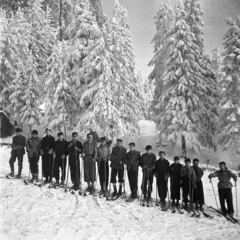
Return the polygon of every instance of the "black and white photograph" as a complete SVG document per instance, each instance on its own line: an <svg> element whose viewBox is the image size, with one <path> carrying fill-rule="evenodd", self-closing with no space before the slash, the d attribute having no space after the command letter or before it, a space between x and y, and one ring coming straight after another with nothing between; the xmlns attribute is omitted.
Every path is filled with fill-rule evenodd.
<svg viewBox="0 0 240 240"><path fill-rule="evenodd" d="M0 0L0 240L7 240L220 240L240 240L240 18L240 0Z"/></svg>

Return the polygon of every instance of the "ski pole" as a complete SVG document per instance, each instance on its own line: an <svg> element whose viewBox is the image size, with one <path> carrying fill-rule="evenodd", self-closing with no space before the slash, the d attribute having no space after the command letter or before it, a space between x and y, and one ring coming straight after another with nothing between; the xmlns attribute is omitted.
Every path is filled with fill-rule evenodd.
<svg viewBox="0 0 240 240"><path fill-rule="evenodd" d="M157 199L158 199L157 194L158 196L158 187L157 182L158 176L156 176L156 206L159 206Z"/></svg>
<svg viewBox="0 0 240 240"><path fill-rule="evenodd" d="M107 176L106 171L106 163L102 158L102 164L104 164L104 182L105 185L104 188L105 186L104 190L106 196L107 188L107 179L106 174Z"/></svg>
<svg viewBox="0 0 240 240"><path fill-rule="evenodd" d="M123 178L124 182L123 180L124 192L125 198L126 200L126 190L125 186L126 174L126 170L124 165L123 163L123 168L124 180Z"/></svg>
<svg viewBox="0 0 240 240"><path fill-rule="evenodd" d="M213 185L212 181L210 179L211 186L212 184L212 188L214 195L215 199L217 208L218 210L218 205L216 196Z"/></svg>
<svg viewBox="0 0 240 240"><path fill-rule="evenodd" d="M99 175L99 171L100 165L101 164L97 163L98 165L97 171L98 169L96 176L96 182L94 186L94 189L96 189Z"/></svg>
<svg viewBox="0 0 240 240"><path fill-rule="evenodd" d="M77 156L77 152L75 149L75 155L76 169L76 174L75 179L77 186L77 188L79 188L80 183L79 180L80 180L79 173L79 169ZM79 189L75 189L78 190L79 190ZM76 184L75 187L76 188Z"/></svg>
<svg viewBox="0 0 240 240"><path fill-rule="evenodd" d="M43 174L44 176L43 169L43 155L41 156L42 160L41 162L42 176L42 184L43 182Z"/></svg>
<svg viewBox="0 0 240 240"><path fill-rule="evenodd" d="M51 183L52 185L52 181L54 169L55 158L53 158L52 170L51 177Z"/></svg>
<svg viewBox="0 0 240 240"><path fill-rule="evenodd" d="M66 181L65 190L63 191L67 192L67 186L69 173L70 165L70 160L68 156L68 165L67 176ZM66 163L67 163L67 162L66 161Z"/></svg>
<svg viewBox="0 0 240 240"><path fill-rule="evenodd" d="M237 186L237 182L235 182L236 196L236 217L238 220L238 197Z"/></svg>
<svg viewBox="0 0 240 240"><path fill-rule="evenodd" d="M168 199L169 209L171 204L170 200L170 196L169 192L168 183L167 184L167 191ZM167 179L166 181L168 181Z"/></svg>
<svg viewBox="0 0 240 240"><path fill-rule="evenodd" d="M145 175L146 175L145 171L143 171L143 175L141 188L142 192L140 200L140 205L142 205L143 201L143 193L144 195L143 191L144 193L145 183Z"/></svg>
<svg viewBox="0 0 240 240"><path fill-rule="evenodd" d="M111 167L111 172L109 182L110 180L109 185L109 192L107 197L106 198L108 201L108 196L109 196L111 191L111 187L112 173L112 169Z"/></svg>

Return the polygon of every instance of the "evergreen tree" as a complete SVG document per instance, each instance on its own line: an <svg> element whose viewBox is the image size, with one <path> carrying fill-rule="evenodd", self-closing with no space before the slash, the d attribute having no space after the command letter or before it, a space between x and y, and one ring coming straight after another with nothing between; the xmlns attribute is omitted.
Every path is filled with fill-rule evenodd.
<svg viewBox="0 0 240 240"><path fill-rule="evenodd" d="M155 116L155 121L160 132L160 140L164 141L166 138L174 144L179 140L182 139L183 149L183 154L186 155L185 140L188 140L196 151L200 150L201 146L206 144L207 138L206 133L209 127L208 120L206 124L206 118L212 120L216 115L208 110L216 103L210 98L208 98L207 82L203 75L205 71L198 62L199 52L199 47L196 43L195 35L191 32L191 28L185 21L187 14L184 9L184 6L181 0L178 0L175 11L176 17L174 27L171 33L171 38L170 45L171 49L169 57L166 64L166 69L163 80L164 81L162 94L158 97L158 104L154 107L158 108L159 114Z"/></svg>
<svg viewBox="0 0 240 240"><path fill-rule="evenodd" d="M240 17L237 17L236 21L230 18L227 19L227 24L229 25L229 29L224 37L224 46L225 50L223 54L224 57L223 62L223 70L225 74L224 80L222 82L221 87L223 90L223 94L221 102L220 123L220 129L221 129L219 141L222 146L224 150L230 149L234 155L236 152L239 156L240 142L240 102L239 98L240 94L240 71L239 67L240 61Z"/></svg>
<svg viewBox="0 0 240 240"><path fill-rule="evenodd" d="M211 66L213 70L217 80L217 81L219 85L222 81L224 77L223 68L223 60L221 52L219 48L218 47L214 49L213 48L212 53Z"/></svg>
<svg viewBox="0 0 240 240"><path fill-rule="evenodd" d="M158 114L159 113L155 111L158 111L155 107L158 101L158 97L161 95L163 83L163 76L166 66L166 62L169 54L170 48L168 47L169 37L169 33L172 27L173 23L173 9L171 8L168 0L164 0L161 5L155 17L155 23L157 32L154 37L152 41L154 45L154 54L153 59L149 62L149 66L153 66L154 67L152 71L149 76L150 81L154 80L155 84L155 88L154 97L152 102L152 106L151 111L152 111L156 114Z"/></svg>

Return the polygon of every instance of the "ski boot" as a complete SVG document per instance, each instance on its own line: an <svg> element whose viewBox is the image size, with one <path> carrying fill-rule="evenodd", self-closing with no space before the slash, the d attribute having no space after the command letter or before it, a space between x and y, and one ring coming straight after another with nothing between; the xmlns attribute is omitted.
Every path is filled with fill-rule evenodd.
<svg viewBox="0 0 240 240"><path fill-rule="evenodd" d="M12 172L7 175L11 178L13 178L14 177L14 173L15 172L11 171Z"/></svg>
<svg viewBox="0 0 240 240"><path fill-rule="evenodd" d="M120 185L119 188L118 196L120 197L123 193L122 192L122 185Z"/></svg>
<svg viewBox="0 0 240 240"><path fill-rule="evenodd" d="M114 186L114 191L112 195L112 197L116 197L118 195L116 186Z"/></svg>

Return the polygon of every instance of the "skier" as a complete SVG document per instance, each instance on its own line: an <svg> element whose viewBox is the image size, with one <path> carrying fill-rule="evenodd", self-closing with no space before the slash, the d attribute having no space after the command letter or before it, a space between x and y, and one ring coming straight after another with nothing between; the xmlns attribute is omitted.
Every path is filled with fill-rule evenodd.
<svg viewBox="0 0 240 240"><path fill-rule="evenodd" d="M165 153L164 151L160 151L159 154L160 158L156 161L155 166L155 170L154 170L157 183L159 197L160 199L160 203L162 207L165 207L166 203L165 198L166 200L168 189L168 179L170 170L170 166L169 161L165 159Z"/></svg>
<svg viewBox="0 0 240 240"><path fill-rule="evenodd" d="M208 176L210 180L215 177L218 177L219 181L218 186L219 198L222 212L225 216L227 213L231 216L233 216L234 212L233 203L232 188L233 186L230 180L231 180L232 177L235 182L235 186L236 186L237 178L237 176L230 171L226 166L226 164L223 160L223 162L220 162L219 165L220 170L217 171L213 173ZM225 203L225 199L227 203L227 210L225 204Z"/></svg>
<svg viewBox="0 0 240 240"><path fill-rule="evenodd" d="M45 132L46 134L42 139L41 144L41 148L40 152L42 156L43 174L43 175L45 178L44 183L49 183L52 181L52 177L53 159L53 152L55 143L55 139L52 135L51 137L51 130L50 128L46 128Z"/></svg>
<svg viewBox="0 0 240 240"><path fill-rule="evenodd" d="M193 189L196 188L196 177L194 169L190 166L191 162L192 161L188 158L185 158L185 166L183 166L180 172L180 176L182 177L183 197L184 207L187 211L188 209L188 202L190 202L190 210L192 210L193 196ZM189 195L189 200L188 198Z"/></svg>
<svg viewBox="0 0 240 240"><path fill-rule="evenodd" d="M17 128L16 131L16 136L13 137L12 142L12 147L11 156L9 161L11 172L8 176L10 177L14 177L14 162L16 161L16 157L18 160L18 173L16 176L17 178L21 178L22 167L23 161L23 156L25 153L26 138L23 136L22 135L22 130L19 128Z"/></svg>
<svg viewBox="0 0 240 240"><path fill-rule="evenodd" d="M93 135L89 133L87 135L88 140L87 141L83 143L83 149L84 157L83 155L84 165L84 181L87 182L88 186L87 191L94 191L94 183L96 178L96 174L95 170L96 166L95 161L97 153L97 145L96 141L93 141Z"/></svg>
<svg viewBox="0 0 240 240"><path fill-rule="evenodd" d="M101 144L97 149L97 159L98 163L99 175L101 189L100 194L105 194L105 197L107 194L108 185L109 173L109 166L108 162L110 159L111 158L110 151L109 147L107 146L106 139L107 138L103 137L101 139Z"/></svg>
<svg viewBox="0 0 240 240"><path fill-rule="evenodd" d="M129 144L130 150L126 155L126 161L125 163L127 167L127 171L128 175L129 183L131 191L131 193L130 197L134 199L137 198L138 184L138 167L141 160L141 156L140 152L135 150L135 144L136 143L132 142L130 143Z"/></svg>
<svg viewBox="0 0 240 240"><path fill-rule="evenodd" d="M31 175L32 173L32 179L29 181L32 182L38 182L38 175L39 171L38 166L39 159L41 146L41 140L38 136L38 132L37 130L33 130L31 134L31 138L28 139L26 145L26 150L27 150L30 167Z"/></svg>
<svg viewBox="0 0 240 240"><path fill-rule="evenodd" d="M175 156L174 158L174 162L170 167L170 180L171 186L170 184L171 190L171 196L173 208L175 205L175 199L176 201L176 206L179 207L180 194L181 180L180 174L182 167L181 163L180 165L180 160L178 156Z"/></svg>
<svg viewBox="0 0 240 240"><path fill-rule="evenodd" d="M202 180L201 180L204 174L203 170L198 166L199 164L199 159L195 158L194 160L193 158L193 168L195 172L196 176L196 189L194 189L193 198L193 203L195 203L195 207L198 211L199 207L201 211L203 210L204 200L204 196L203 185Z"/></svg>
<svg viewBox="0 0 240 240"><path fill-rule="evenodd" d="M59 132L57 135L59 140L55 141L54 154L55 152L54 169L54 175L56 180L56 184L59 184L59 176L60 170L59 170L61 167L61 185L63 185L65 180L66 172L66 151L68 143L64 138L64 136L63 132Z"/></svg>
<svg viewBox="0 0 240 240"><path fill-rule="evenodd" d="M153 152L152 154L152 147L151 145L147 145L145 149L146 151L147 152L143 154L141 158L140 165L142 167L143 175L143 179L141 188L144 196L144 200L150 200L151 198L152 189L153 177L153 173L155 166L156 160L156 156ZM148 185L148 190L147 188Z"/></svg>
<svg viewBox="0 0 240 240"><path fill-rule="evenodd" d="M67 155L69 155L69 163L71 174L71 180L73 184L73 185L71 188L71 189L78 190L80 189L80 160L79 158L83 151L82 143L76 138L78 138L78 134L77 132L73 132L72 135L72 141L69 142L67 148Z"/></svg>
<svg viewBox="0 0 240 240"><path fill-rule="evenodd" d="M126 160L126 154L127 150L122 145L122 139L117 139L117 146L113 147L111 155L111 166L112 170L111 175L111 183L113 184L114 190L112 197L118 196L118 197L122 195L122 188L124 180L124 163ZM117 193L116 181L116 178L118 174L119 190Z"/></svg>

